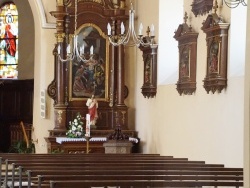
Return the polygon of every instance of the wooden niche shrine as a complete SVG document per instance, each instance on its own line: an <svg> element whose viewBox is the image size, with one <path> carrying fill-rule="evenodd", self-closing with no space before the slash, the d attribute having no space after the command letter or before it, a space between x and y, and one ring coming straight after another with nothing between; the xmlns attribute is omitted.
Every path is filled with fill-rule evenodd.
<svg viewBox="0 0 250 188"><path fill-rule="evenodd" d="M202 30L206 33L207 51L207 57L206 76L204 80L204 87L208 94L211 90L213 94L217 91L220 93L223 89L227 87L227 67L228 45L228 37L229 23L225 23L222 17L217 15L216 11L218 7L216 0L215 2L214 9L214 13L208 15L206 19L203 23Z"/></svg>
<svg viewBox="0 0 250 188"><path fill-rule="evenodd" d="M188 26L186 22L187 22L188 16L187 18L187 14L185 11L184 22L184 23L179 25L178 29L175 32L174 38L178 41L179 55L179 79L176 85L177 85L177 90L180 95L184 94L187 95L191 95L195 92L196 88L196 74L197 52L197 43L198 33L197 33L193 31L191 26Z"/></svg>
<svg viewBox="0 0 250 188"><path fill-rule="evenodd" d="M145 98L153 98L156 96L157 90L157 58L158 44L156 44L154 40L154 36L149 36L150 30L149 26L147 29L147 36L143 38L143 41L146 43L150 43L150 45L145 45L147 46L140 44L139 47L140 49L143 53L143 60L144 64L143 80L143 85L141 89L141 92Z"/></svg>
<svg viewBox="0 0 250 188"><path fill-rule="evenodd" d="M110 0L56 0L56 11L50 12L56 19L56 31L55 35L57 42L53 51L55 68L54 79L48 87L48 94L54 101L54 129L49 131L50 135L46 140L48 144L48 152L52 152L59 149L64 151L77 153L79 149L85 145L74 142L67 142L63 149L56 141L56 137L64 137L68 127L68 122L74 119L75 115L79 112L84 118L88 111L86 104L87 99L94 95L98 102L98 118L96 124L95 129L91 129L91 137L107 137L113 134L117 128L130 137L138 137L136 132L128 129L128 108L124 102L126 95L126 87L124 83L124 46L114 46L109 43L107 32L107 23L111 24L113 35L120 34L120 28L121 22L126 22L129 16L125 14L125 0L114 1ZM88 62L77 58L68 61L64 61L68 56L68 43L72 44L75 31L78 36L77 44L85 48L81 51L87 59L91 58ZM102 146L103 143L99 143L96 150L92 148L91 152L103 152L104 148Z"/></svg>

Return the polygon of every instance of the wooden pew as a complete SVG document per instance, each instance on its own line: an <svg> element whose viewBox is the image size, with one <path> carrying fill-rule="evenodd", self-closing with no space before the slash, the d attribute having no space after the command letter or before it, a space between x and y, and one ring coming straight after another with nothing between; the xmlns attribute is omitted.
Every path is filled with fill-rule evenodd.
<svg viewBox="0 0 250 188"><path fill-rule="evenodd" d="M25 155L27 154L16 155L19 157L15 157L15 155L11 154L9 155L5 155L5 157L14 158L12 159L10 160L6 160L10 163L13 163L17 167L20 165L27 166L37 166L34 168L38 168L40 165L59 166L66 166L63 164L68 164L71 166L75 165L78 166L84 165L85 166L92 165L90 166L97 165L101 165L96 163L101 162L109 162L104 165L110 166L118 157L119 165L122 162L135 162L138 163L139 161L142 166L146 163L151 163L152 161L157 165L161 165L161 163L170 162L172 163L174 160L178 160L180 163L183 162L187 162L187 158L177 158L173 159L173 157L168 157L164 156L160 158L164 160L158 160L158 156L160 155L146 155L142 157L143 159L141 160L141 155L133 155L131 160L128 159L132 157L131 156L130 154L127 158L125 155L121 155L121 158L117 155L112 155L111 159L109 155L107 158L107 155L99 157L95 155L95 157L91 156L89 159L89 155L80 158L75 156L76 155L69 155L65 159L65 155L55 155L57 156L51 155ZM9 177L5 176L6 181L11 179L13 185L13 181L20 177L13 178L12 176ZM199 161L191 161L191 163L198 163L202 164L205 162ZM58 164L58 161L61 161L66 159L67 160L62 163ZM86 161L89 163L80 164L79 162L83 162ZM77 164L72 164L72 160L74 163L78 162ZM48 169L48 167L44 167L42 168ZM152 158L151 160L151 156L155 156ZM15 164L16 161L19 164ZM27 167L27 170L31 168ZM19 158L15 160L14 159L15 158ZM49 160L51 164L48 163ZM88 162L92 162L91 164ZM36 162L39 161L39 163ZM147 156L146 158L144 157Z"/></svg>
<svg viewBox="0 0 250 188"><path fill-rule="evenodd" d="M157 186L159 187L170 186L170 180L178 182L182 181L186 183L178 186L181 187L186 185L186 187L191 185L191 182L193 182L192 186L199 186L200 184L206 182L208 186L224 186L229 185L237 187L243 185L243 168L225 168L224 165L216 164L206 164L202 161L190 161L185 158L179 160L172 157L163 160L158 156L151 156L152 158L156 157L160 159L154 160L149 158L146 159L138 156L128 157L116 155L110 155L109 158L105 154L104 156L100 155L85 156L78 160L79 156L58 155L51 158L50 155L39 156L35 155L29 156L29 160L25 160L18 155L17 160L12 154L9 161L14 162L18 165L22 165L23 170L30 172L30 176L28 179L36 184L30 187L41 185L40 187L53 187L62 186L63 182L62 177L67 177L73 187L77 186L86 187L94 180L96 180L97 184L93 184L90 186L114 186L121 182L117 178L121 178L126 179L121 184L121 186L140 186L144 185L149 186L148 182L154 183L150 186ZM69 186L65 181L64 186ZM16 181L15 177L12 176L13 180ZM106 182L104 178L108 176ZM129 184L132 180L133 185ZM177 187L178 183L175 184Z"/></svg>
<svg viewBox="0 0 250 188"><path fill-rule="evenodd" d="M213 177L210 173L210 175L194 175L190 173L189 175L182 175L184 174L178 175L170 175L172 176L166 175L115 175L97 175L99 176L93 175L67 175L67 179L74 180L86 180L84 181L91 180L108 180L113 181L117 180L144 181L161 181L159 180L170 181L206 181L210 180L215 181L237 181L235 182L243 181L243 176L235 176L233 177L229 175L223 175L218 176L214 175ZM43 184L44 185L49 184L50 181L60 181L65 180L65 175L41 175L39 176L38 177L38 188L41 188Z"/></svg>
<svg viewBox="0 0 250 188"><path fill-rule="evenodd" d="M211 186L215 186L213 187L220 186L234 186L236 187L243 186L243 182L238 182L218 181L175 181L153 180L149 181L145 180L146 181L140 180L132 180L134 181L128 180L118 180L120 181L114 180L63 180L60 181L58 180L56 181L50 181L50 188L67 188L72 187L76 188L89 187L116 186L123 187L138 187L142 188L151 187L194 187Z"/></svg>

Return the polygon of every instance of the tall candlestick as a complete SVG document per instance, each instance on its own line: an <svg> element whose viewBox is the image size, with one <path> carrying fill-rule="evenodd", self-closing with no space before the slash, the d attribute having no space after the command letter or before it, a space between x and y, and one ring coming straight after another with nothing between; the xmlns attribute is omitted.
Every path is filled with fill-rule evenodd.
<svg viewBox="0 0 250 188"><path fill-rule="evenodd" d="M90 137L90 114L86 114L86 131L85 136Z"/></svg>

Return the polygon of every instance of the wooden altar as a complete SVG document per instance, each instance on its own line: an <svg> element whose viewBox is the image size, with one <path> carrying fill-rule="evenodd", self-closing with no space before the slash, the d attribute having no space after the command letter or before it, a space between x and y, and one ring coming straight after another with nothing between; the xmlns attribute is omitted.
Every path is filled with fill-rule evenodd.
<svg viewBox="0 0 250 188"><path fill-rule="evenodd" d="M50 132L50 136L44 139L48 142L48 153L69 153L73 154L82 153L86 153L87 146L86 144L86 140L83 138L77 138L73 139L64 137L65 133L64 131L59 131L58 130L55 136L54 134L56 131L52 130ZM94 139L91 139L89 145L90 149L90 153L105 153L105 149L103 145L107 140L106 134L107 135L113 134L113 130L93 130L92 132L91 130L92 138ZM132 149L132 153L139 153L139 146L140 140L136 132L132 130L123 130L124 134L129 135L129 141L133 144ZM61 136L57 136L61 133Z"/></svg>
<svg viewBox="0 0 250 188"><path fill-rule="evenodd" d="M114 1L112 0L56 0L56 10L50 13L56 18L56 31L55 36L57 42L53 51L55 72L54 73L54 79L48 87L48 94L54 101L54 129L49 131L49 137L45 138L48 144L48 153L58 149L62 151L62 146L55 142L56 137L64 136L68 128L68 122L74 119L75 115L79 112L84 117L89 112L85 102L91 95L95 95L98 101L98 117L95 130L91 130L92 136L103 136L108 137L118 127L129 136L138 137L136 132L128 129L128 108L125 104L124 101L127 96L127 87L125 86L124 73L125 54L123 45L119 46L114 46L110 44L107 34L107 26L110 22L112 29L112 35L120 34L120 29L121 22L127 22L128 16L125 12L125 0ZM64 61L68 56L68 52L67 47L74 42L73 38L74 34L78 35L77 44L84 45L83 53L87 58L92 56L91 61L85 62L76 58ZM73 150L85 147L73 141L72 143L63 144L65 152L70 148ZM103 148L97 148L104 143L99 143L96 150L99 153Z"/></svg>

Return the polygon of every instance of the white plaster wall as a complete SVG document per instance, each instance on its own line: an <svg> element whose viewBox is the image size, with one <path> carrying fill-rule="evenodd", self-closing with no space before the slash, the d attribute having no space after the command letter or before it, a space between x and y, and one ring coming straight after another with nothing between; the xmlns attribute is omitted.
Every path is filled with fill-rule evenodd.
<svg viewBox="0 0 250 188"><path fill-rule="evenodd" d="M53 112L53 102L47 95L46 100L47 106L47 118L43 120L40 116L40 91L46 89L49 84L50 84L54 77L54 60L53 56L52 51L54 47L55 39L54 35L55 31L54 29L44 29L42 22L42 17L37 1L29 0L33 14L35 23L35 54L34 77L34 96L33 119L33 123L34 127L33 140L37 140L38 138L38 143L36 143L36 153L47 153L47 147L46 142L44 138L49 136L48 130L54 129ZM53 6L55 4L51 1Z"/></svg>
<svg viewBox="0 0 250 188"><path fill-rule="evenodd" d="M245 111L244 116L245 114L244 123L244 187L250 187L250 142L249 138L250 132L249 124L250 124L249 118L250 116L249 117L250 110L249 112L250 106L250 102L249 98L250 92L249 93L250 85L250 75L249 77L250 71L250 56L248 52L248 50L250 47L250 36L248 35L247 34L246 41L246 54L245 73L245 90L244 95L245 93L244 100L244 109ZM249 33L250 31L250 6L248 6L247 9L248 9L247 14L247 27L246 32Z"/></svg>
<svg viewBox="0 0 250 188"><path fill-rule="evenodd" d="M142 151L146 153L160 153L166 155L172 155L178 157L186 157L196 160L204 160L210 163L222 163L231 166L239 167L243 166L243 140L244 88L244 77L242 74L244 68L234 74L233 69L229 69L228 87L219 94L207 94L203 87L203 80L205 76L206 60L206 49L205 34L201 30L202 22L207 16L199 16L195 18L193 14L189 13L193 29L199 31L198 44L197 69L197 89L194 95L188 96L179 96L175 84L177 80L173 83L173 78L178 75L169 75L170 80L166 79L161 82L169 85L158 85L158 89L156 98L150 99L145 99L140 92L143 77L142 72L142 63L141 52L137 50L137 63L135 86L136 84L135 115L135 125L142 142ZM167 35L165 28L172 28L171 24L175 24L176 30L179 24L183 23L183 15L177 16L168 16L158 19L159 15L165 15L172 8L171 1L165 0L155 1L146 0L142 1L137 1L138 21L149 24L152 22L158 25L158 21L163 19L166 25L160 28L158 35L159 39L164 40L164 36ZM178 47L171 42L160 43L158 64L159 75L169 74L168 64L172 65L177 55L167 52L173 48ZM190 11L192 0L184 1L184 6L183 11ZM240 63L231 61L228 67L233 67L235 63ZM170 21L174 18L181 21L174 23ZM178 74L178 70L173 70L174 66L169 68ZM230 17L227 10L225 10L226 17ZM237 53L237 51L230 53Z"/></svg>

